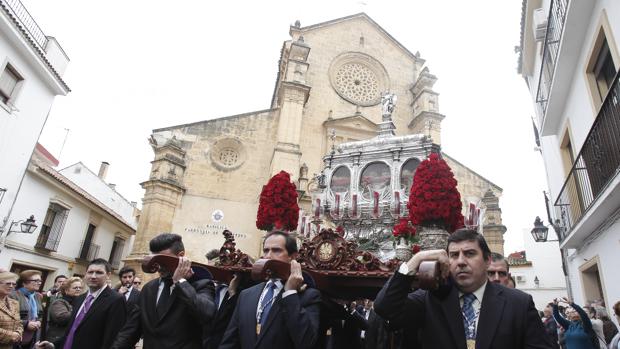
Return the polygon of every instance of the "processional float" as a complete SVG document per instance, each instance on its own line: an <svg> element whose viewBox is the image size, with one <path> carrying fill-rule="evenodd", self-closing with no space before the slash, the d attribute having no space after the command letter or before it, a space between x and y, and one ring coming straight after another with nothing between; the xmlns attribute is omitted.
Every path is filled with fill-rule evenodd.
<svg viewBox="0 0 620 349"><path fill-rule="evenodd" d="M463 221L460 199L452 173L446 163L439 156L439 146L426 136L420 134L396 136L391 116L396 98L389 93L382 96L383 121L379 125L379 135L373 139L332 145L331 152L323 158L324 166L311 188L312 212L298 215L297 194L294 189L279 202L292 200L290 207L263 208L263 199L270 200L273 195L262 190L257 221L259 229L270 230L279 219L293 221L286 230L293 230L301 244L296 260L301 264L306 284L321 291L323 295L335 300L373 299L401 262L409 259L414 251L405 241L412 237L417 229L423 249L447 247L447 228L451 231ZM237 249L232 232L223 231L225 241L219 252L219 263L215 265L192 263L195 278L208 278L228 284L236 273L246 280L257 282L276 277L286 280L290 272L290 264L279 261L260 259L255 262L246 254ZM418 287L429 289L437 288L442 282L439 269L434 262L423 262L417 274ZM142 265L144 272L153 273L163 268L173 272L179 261L174 257L155 255L146 257ZM271 179L291 185L287 172L282 172ZM403 233L396 234L395 226L402 228L403 224L412 228ZM421 193L425 184L443 194L435 196L430 188ZM411 199L424 201L410 209ZM417 168L428 177L417 179ZM445 192L451 193L451 202L446 202ZM394 248L394 236L401 242ZM426 201L436 203L426 207ZM410 225L415 219L416 228ZM438 174L433 167L440 167ZM411 211L416 211L412 220ZM416 195L420 198L409 198Z"/></svg>

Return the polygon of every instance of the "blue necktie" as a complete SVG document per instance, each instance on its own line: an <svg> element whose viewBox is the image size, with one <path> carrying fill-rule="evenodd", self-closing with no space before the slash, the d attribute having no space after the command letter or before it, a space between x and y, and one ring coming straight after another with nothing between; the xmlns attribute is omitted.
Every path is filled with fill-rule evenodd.
<svg viewBox="0 0 620 349"><path fill-rule="evenodd" d="M263 325L265 323L273 303L273 299L275 295L275 291L276 287L275 283L273 281L269 281L266 286L267 290L266 294L263 298L261 305L262 311L260 319L260 324Z"/></svg>
<svg viewBox="0 0 620 349"><path fill-rule="evenodd" d="M463 322L465 330L466 339L476 339L476 332L475 325L476 315L474 310L473 305L474 300L476 300L476 296L471 293L462 295L463 301L462 310L463 318Z"/></svg>

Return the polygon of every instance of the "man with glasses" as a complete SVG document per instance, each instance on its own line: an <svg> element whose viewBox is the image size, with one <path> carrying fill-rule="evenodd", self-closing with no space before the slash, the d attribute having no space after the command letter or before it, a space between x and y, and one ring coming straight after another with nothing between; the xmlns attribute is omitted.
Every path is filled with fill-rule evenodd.
<svg viewBox="0 0 620 349"><path fill-rule="evenodd" d="M133 282L133 286L136 290L140 291L141 289L141 284L142 282L140 277L139 276L135 276Z"/></svg>
<svg viewBox="0 0 620 349"><path fill-rule="evenodd" d="M24 330L22 337L21 348L32 348L34 344L41 334L41 322L43 315L42 297L39 292L42 284L42 272L38 270L25 270L19 274L20 276L18 281L16 290L9 296L19 302L20 319L21 318Z"/></svg>
<svg viewBox="0 0 620 349"><path fill-rule="evenodd" d="M490 282L498 283L506 287L513 288L515 287L510 287L510 279L509 266L508 261L504 257L504 256L498 253L492 252L491 255L491 262L487 270L487 275Z"/></svg>

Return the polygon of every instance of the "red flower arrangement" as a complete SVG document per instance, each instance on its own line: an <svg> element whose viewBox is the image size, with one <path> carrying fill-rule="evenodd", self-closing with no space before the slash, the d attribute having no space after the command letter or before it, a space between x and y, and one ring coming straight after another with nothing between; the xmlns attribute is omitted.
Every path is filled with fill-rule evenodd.
<svg viewBox="0 0 620 349"><path fill-rule="evenodd" d="M282 171L273 176L263 188L260 197L256 223L257 228L261 230L271 231L273 229L283 229L289 231L297 229L299 214L299 207L296 200L298 196L295 185L290 180L290 176L286 171Z"/></svg>
<svg viewBox="0 0 620 349"><path fill-rule="evenodd" d="M418 244L414 244L412 247L412 253L414 254L418 253L421 249L420 245Z"/></svg>
<svg viewBox="0 0 620 349"><path fill-rule="evenodd" d="M412 226L407 218L400 218L399 223L394 226L392 234L394 238L398 241L402 238L409 242L416 242L417 240L415 227Z"/></svg>
<svg viewBox="0 0 620 349"><path fill-rule="evenodd" d="M457 229L463 227L464 218L462 214L462 204L460 195L457 189L457 182L448 164L437 153L433 153L419 165L415 173L407 206L409 210L409 217L414 226L437 225L441 226L451 233Z"/></svg>

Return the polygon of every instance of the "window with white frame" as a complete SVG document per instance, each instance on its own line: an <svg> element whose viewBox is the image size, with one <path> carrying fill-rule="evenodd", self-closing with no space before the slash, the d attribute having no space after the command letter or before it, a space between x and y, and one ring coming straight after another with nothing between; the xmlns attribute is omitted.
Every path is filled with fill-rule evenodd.
<svg viewBox="0 0 620 349"><path fill-rule="evenodd" d="M0 74L0 101L6 104L13 101L15 97L18 90L19 86L24 79L10 64L6 64L6 65Z"/></svg>

